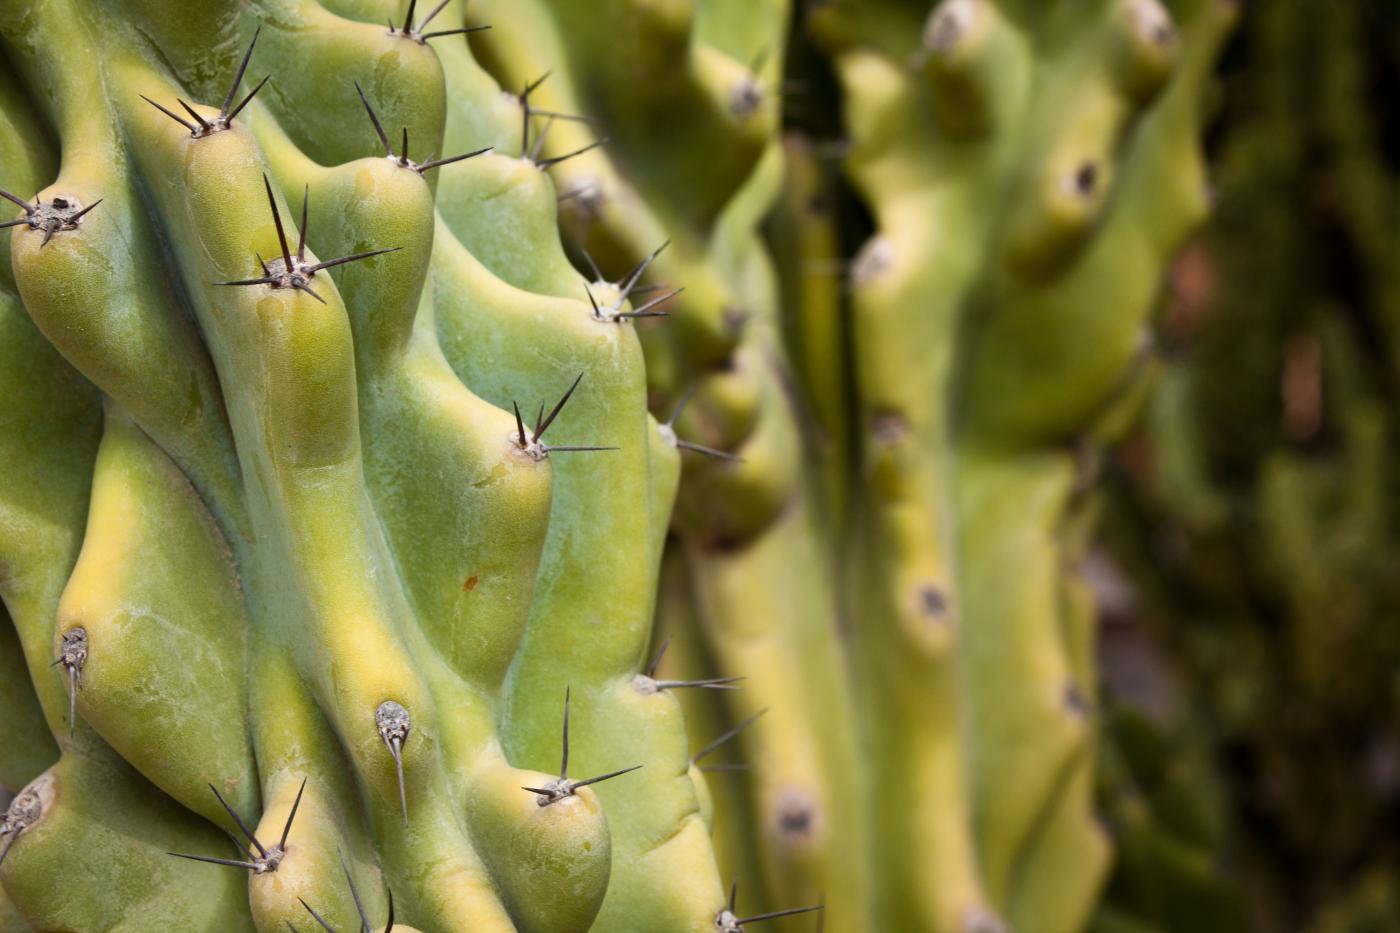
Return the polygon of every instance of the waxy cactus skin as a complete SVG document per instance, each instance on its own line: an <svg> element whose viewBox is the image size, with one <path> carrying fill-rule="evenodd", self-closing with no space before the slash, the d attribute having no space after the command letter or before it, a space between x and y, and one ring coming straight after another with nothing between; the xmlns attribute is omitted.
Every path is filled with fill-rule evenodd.
<svg viewBox="0 0 1400 933"><path fill-rule="evenodd" d="M842 86L849 180L877 226L843 282L818 268L841 260L830 178L805 139L783 133L786 47L797 11L785 0L444 0L46 0L0 10L0 182L15 210L0 271L0 588L5 611L0 785L16 793L0 833L0 922L40 930L727 931L1079 930L1110 855L1093 821L1093 603L1072 574L1091 518L1075 454L1108 441L1136 396L1142 326L1165 260L1204 210L1198 99L1229 19L1220 0L1183 0L1169 13L1151 0L1102 0L1037 12L1012 0L831 0L796 24L825 52Z"/></svg>
<svg viewBox="0 0 1400 933"><path fill-rule="evenodd" d="M395 4L109 3L61 0L3 12L7 154L0 183L27 204L10 235L4 294L3 595L28 671L17 683L4 781L39 805L7 822L2 880L8 904L36 929L351 929L388 915L422 930L591 930L608 892L636 889L670 913L669 928L707 930L727 903L688 771L680 708L668 693L640 694L631 684L647 650L659 546L679 467L646 411L641 351L632 329L595 320L558 243L548 167L508 151L523 118L476 66L465 44L462 3L406 13ZM530 290L497 277L463 244L477 238L535 265ZM493 199L515 215L512 231L496 230L489 215L435 210L446 174L454 204ZM596 777L618 773L628 803L609 821ZM627 908L610 928L650 928L658 916ZM569 787L548 798L526 789L552 785L567 747Z"/></svg>

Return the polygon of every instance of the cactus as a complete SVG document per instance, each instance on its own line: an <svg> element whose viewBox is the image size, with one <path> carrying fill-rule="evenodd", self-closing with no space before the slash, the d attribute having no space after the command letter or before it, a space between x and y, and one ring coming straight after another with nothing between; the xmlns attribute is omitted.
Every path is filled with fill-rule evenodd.
<svg viewBox="0 0 1400 933"><path fill-rule="evenodd" d="M1147 384L1139 339L1164 261L1204 210L1199 100L1230 17L1221 0L1180 0L1180 38L1155 0L1038 6L1005 0L945 0L931 12L894 0L829 0L805 21L841 81L851 181L878 228L849 271L849 323L836 277L803 271L839 259L840 230L812 144L781 132L791 7L785 0L442 0L45 0L0 11L0 188L16 209L0 277L0 592L8 618L0 784L17 792L0 827L0 917L38 929L369 929L579 931L831 930L1071 930L1084 926L1109 855L1093 820L1092 602L1073 573L1093 518L1080 463L1121 431Z"/></svg>
<svg viewBox="0 0 1400 933"><path fill-rule="evenodd" d="M1202 95L1233 10L1217 0L1162 5L1152 0L1045 5L987 0L946 0L927 15L908 4L833 2L815 8L812 27L832 56L845 96L849 176L873 215L875 231L850 269L854 374L862 464L851 587L865 729L874 748L872 822L885 856L876 871L887 929L966 931L994 929L1074 930L1083 925L1104 877L1109 845L1093 817L1094 697L1091 602L1075 573L1092 504L1086 485L1095 450L1115 434L1151 372L1144 329L1165 261L1206 212L1207 194L1198 140Z"/></svg>
<svg viewBox="0 0 1400 933"><path fill-rule="evenodd" d="M633 679L647 653L660 546L678 475L678 458L646 411L642 353L633 329L596 319L559 245L549 162L512 153L525 114L471 59L461 2L406 13L395 3L116 3L58 0L0 13L6 46L4 187L18 207L4 278L3 593L29 674L5 681L16 695L4 780L20 792L5 821L2 878L8 902L36 929L351 929L394 916L423 930L711 929L730 904L699 811L678 703Z"/></svg>
<svg viewBox="0 0 1400 933"><path fill-rule="evenodd" d="M506 87L532 87L531 102L540 112L543 153L584 153L559 168L561 217L568 239L604 310L643 280L665 300L666 321L639 321L654 413L685 460L671 543L670 592L657 626L660 671L701 686L725 687L722 711L698 691L685 699L692 739L696 753L727 726L748 725L734 740L750 768L740 773L712 772L715 826L724 873L778 905L824 903L823 923L832 932L869 930L866 847L851 699L837 631L837 581L819 529L817 490L805 477L800 415L786 388L792 382L781 337L779 279L760 227L782 195L784 160L780 129L787 2L731 0L694 5L556 0L475 3L472 21L493 25L475 38L484 63ZM547 81L531 85L553 65Z"/></svg>

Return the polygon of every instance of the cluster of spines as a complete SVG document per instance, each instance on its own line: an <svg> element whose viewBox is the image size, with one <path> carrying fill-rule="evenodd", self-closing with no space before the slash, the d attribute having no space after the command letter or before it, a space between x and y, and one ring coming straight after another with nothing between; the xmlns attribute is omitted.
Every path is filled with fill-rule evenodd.
<svg viewBox="0 0 1400 933"><path fill-rule="evenodd" d="M236 106L233 101L245 74L261 31L259 25L243 57L218 115L213 121L207 120L185 101L177 97L177 101L194 122L192 123L145 95L141 95L143 100L189 130L191 137L200 138L229 128L235 118L252 100L268 81L272 75L265 76Z"/></svg>
<svg viewBox="0 0 1400 933"><path fill-rule="evenodd" d="M246 839L248 846L234 840L246 858L234 860L220 857L170 852L172 856L247 870L256 875L276 872L287 852L288 838L307 783L305 777L300 786L278 842L266 847L213 785L208 785L216 798Z"/></svg>
<svg viewBox="0 0 1400 933"><path fill-rule="evenodd" d="M642 765L629 766L582 780L568 778L569 748L570 689L566 688L562 734L562 752L559 778L543 787L526 786L521 789L537 795L537 802L540 807L545 807L575 795L579 788L612 779L640 769Z"/></svg>
<svg viewBox="0 0 1400 933"><path fill-rule="evenodd" d="M310 281L319 271L343 264L397 251L402 247L380 248L313 263L306 262L305 251L309 204L309 187L304 193L296 254L291 252L270 183L264 174L263 179L282 254L280 260L275 258L269 262L257 256L263 275L254 278L213 283L222 286L245 286L266 285L274 289L291 288L304 292L324 305L326 301L310 287Z"/></svg>
<svg viewBox="0 0 1400 933"><path fill-rule="evenodd" d="M86 207L79 206L73 199L57 195L46 202L37 200L33 205L7 190L0 189L0 195L24 209L24 217L1 223L0 228L28 225L32 230L42 230L44 235L40 247L47 246L57 232L77 229L83 217L102 202L101 198Z"/></svg>
<svg viewBox="0 0 1400 933"><path fill-rule="evenodd" d="M456 28L426 32L422 30L446 7L450 0L443 0L419 22L414 21L417 0L410 0L402 27L396 27L391 19L388 24L390 34L410 39L424 45L431 39L452 35L462 35L490 29L489 25Z"/></svg>

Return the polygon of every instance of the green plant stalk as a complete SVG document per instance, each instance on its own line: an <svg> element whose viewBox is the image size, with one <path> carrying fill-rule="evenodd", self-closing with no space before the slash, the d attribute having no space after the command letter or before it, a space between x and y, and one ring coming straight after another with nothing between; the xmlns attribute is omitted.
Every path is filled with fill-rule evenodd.
<svg viewBox="0 0 1400 933"><path fill-rule="evenodd" d="M1089 433L1131 370L1164 261L1204 211L1204 183L1196 145L1199 96L1231 16L1222 3L1178 4L1179 44L1162 7L1151 3L1101 3L1041 9L1030 4L948 0L924 24L896 5L829 4L812 19L847 93L851 178L874 214L877 231L852 268L856 374L867 497L855 587L868 728L877 747L921 752L876 763L875 823L929 860L889 860L879 869L888 929L980 929L996 911L1018 928L1074 929L1082 925L1106 865L1107 849L1088 812L1092 686L1071 676L1086 639L1061 619L1061 531L1078 474L1075 458L1056 449ZM940 804L909 816L909 799ZM935 889L924 882L930 875L951 880Z"/></svg>
<svg viewBox="0 0 1400 933"><path fill-rule="evenodd" d="M680 439L739 456L743 462L721 462L687 451L675 526L718 675L747 679L726 697L734 723L765 707L775 721L745 741L754 763L751 803L766 889L743 897L777 906L812 904L825 892L829 930L865 929L865 844L856 793L856 760L835 624L834 579L803 535L814 533L801 474L801 435L783 384L788 379L776 330L776 279L757 233L782 187L783 158L775 134L785 3L706 3L694 7L617 3L618 19L602 19L596 5L560 1L474 5L471 21L493 24L475 40L485 62L507 87L524 87L555 66L529 100L545 113L581 114L600 123L537 117L544 156L570 154L609 135L609 144L558 165L562 208L573 245L601 268L590 288L605 307L614 299L606 274L622 276L666 241L643 281L686 287L666 305L667 322L639 321L654 409Z"/></svg>

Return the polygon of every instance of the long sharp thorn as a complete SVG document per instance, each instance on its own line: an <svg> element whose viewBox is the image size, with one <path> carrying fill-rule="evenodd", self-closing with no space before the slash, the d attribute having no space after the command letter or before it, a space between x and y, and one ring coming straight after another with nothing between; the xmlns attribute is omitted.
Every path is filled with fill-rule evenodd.
<svg viewBox="0 0 1400 933"><path fill-rule="evenodd" d="M327 921L320 916L304 899L298 897L299 901L321 928L331 933L335 933L334 928L329 925Z"/></svg>
<svg viewBox="0 0 1400 933"><path fill-rule="evenodd" d="M580 373L568 390L545 418L535 431L534 437L536 441L552 423L567 403L581 381L584 374Z"/></svg>
<svg viewBox="0 0 1400 933"><path fill-rule="evenodd" d="M479 26L465 27L448 30L442 30L421 34L420 41L425 42L438 37L456 34L468 34L491 29L491 25L477 25Z"/></svg>
<svg viewBox="0 0 1400 933"><path fill-rule="evenodd" d="M182 99L177 97L177 101L182 107L199 125L202 130L207 132L210 128L209 123L186 102Z"/></svg>
<svg viewBox="0 0 1400 933"><path fill-rule="evenodd" d="M552 128L554 121L554 117L548 117L544 127L537 136L529 154L529 161L536 162L542 149L548 134Z"/></svg>
<svg viewBox="0 0 1400 933"><path fill-rule="evenodd" d="M285 849L286 843L306 785L307 779L304 777L293 804L279 842L279 848Z"/></svg>
<svg viewBox="0 0 1400 933"><path fill-rule="evenodd" d="M566 687L566 698L564 712L562 739L562 754L560 780L567 781L567 772L569 752L569 722L571 691L571 687Z"/></svg>
<svg viewBox="0 0 1400 933"><path fill-rule="evenodd" d="M102 203L104 199L99 199L88 206L71 217L66 223L74 224L89 212Z"/></svg>
<svg viewBox="0 0 1400 933"><path fill-rule="evenodd" d="M583 780L570 782L574 789L602 782L640 769L644 765L640 765L633 766Z"/></svg>
<svg viewBox="0 0 1400 933"><path fill-rule="evenodd" d="M420 31L430 23L447 4L450 0L442 0L416 27L417 31Z"/></svg>
<svg viewBox="0 0 1400 933"><path fill-rule="evenodd" d="M253 38L237 70L221 110L221 115L225 121L231 120L237 111L230 113L230 106L245 74L261 30L261 24L256 29Z"/></svg>
<svg viewBox="0 0 1400 933"><path fill-rule="evenodd" d="M42 241L41 242L41 248L49 244L55 233L57 228L53 226L47 226L45 229L45 233Z"/></svg>
<svg viewBox="0 0 1400 933"><path fill-rule="evenodd" d="M410 0L404 22L403 31L408 33L413 31L413 19L417 0Z"/></svg>
<svg viewBox="0 0 1400 933"><path fill-rule="evenodd" d="M523 789L541 796L552 796L555 792L548 789L522 786Z"/></svg>
<svg viewBox="0 0 1400 933"><path fill-rule="evenodd" d="M392 889L387 889L388 907L388 914L387 921L384 933L391 933L394 926L394 907ZM363 933L372 933L367 923Z"/></svg>
<svg viewBox="0 0 1400 933"><path fill-rule="evenodd" d="M68 666L68 690L70 702L69 734L71 738L74 733L76 710L76 666Z"/></svg>
<svg viewBox="0 0 1400 933"><path fill-rule="evenodd" d="M6 189L0 188L0 197L3 197L21 207L25 210L27 215L32 214L37 208ZM142 97L153 104L155 103L149 99Z"/></svg>
<svg viewBox="0 0 1400 933"><path fill-rule="evenodd" d="M392 148L385 132L377 116L372 108L358 82L353 82L358 94L371 121L375 131L384 149L386 157L393 157Z"/></svg>
<svg viewBox="0 0 1400 933"><path fill-rule="evenodd" d="M632 311L619 313L615 317L627 319L660 318L668 318L673 315L668 311Z"/></svg>
<svg viewBox="0 0 1400 933"><path fill-rule="evenodd" d="M789 916L823 910L823 906L818 905L809 907L795 908L770 912L736 920L739 925L759 922Z"/></svg>
<svg viewBox="0 0 1400 933"><path fill-rule="evenodd" d="M744 462L742 458L735 454L681 439L676 440L677 447L731 462L740 463Z"/></svg>
<svg viewBox="0 0 1400 933"><path fill-rule="evenodd" d="M272 76L269 74L262 79L227 115L224 122L231 122L251 101L259 92Z"/></svg>
<svg viewBox="0 0 1400 933"><path fill-rule="evenodd" d="M763 67L770 53L771 46L765 45L757 52L752 61L749 68L750 73L756 75Z"/></svg>
<svg viewBox="0 0 1400 933"><path fill-rule="evenodd" d="M304 192L298 243L297 256L298 262L304 262L305 254L305 246L307 229L309 202L309 184L304 187Z"/></svg>
<svg viewBox="0 0 1400 933"><path fill-rule="evenodd" d="M556 111L540 109L533 109L533 113L543 116L555 118L561 120L573 122L581 122L593 124L597 124L603 122L596 118L586 115L570 114Z"/></svg>
<svg viewBox="0 0 1400 933"><path fill-rule="evenodd" d="M207 856L187 854L172 852L167 852L168 855L185 859L257 871L257 865L251 862Z"/></svg>
<svg viewBox="0 0 1400 933"><path fill-rule="evenodd" d="M30 220L26 217L0 223L0 229L16 226L23 224L28 224Z"/></svg>
<svg viewBox="0 0 1400 933"><path fill-rule="evenodd" d="M572 445L564 445L562 446L547 446L548 453L563 452L609 451L621 450L621 448L614 446L594 446Z"/></svg>
<svg viewBox="0 0 1400 933"><path fill-rule="evenodd" d="M230 816L243 834L263 858L267 857L268 853L243 821L239 815L225 800L212 783L207 784L222 806Z"/></svg>
<svg viewBox="0 0 1400 933"><path fill-rule="evenodd" d="M534 81L526 85L525 89L522 93L522 97L528 98L528 96L550 77L552 73L552 69L547 71Z"/></svg>
<svg viewBox="0 0 1400 933"><path fill-rule="evenodd" d="M401 801L401 805L405 826L408 826L408 820L406 800L406 793L403 774L401 751L401 739L395 736L390 742L390 750L395 762L398 785Z"/></svg>
<svg viewBox="0 0 1400 933"><path fill-rule="evenodd" d="M657 690L690 688L737 689L734 684L745 679L744 677L725 677L694 680L659 680L654 683Z"/></svg>
<svg viewBox="0 0 1400 933"><path fill-rule="evenodd" d="M248 279L211 283L217 286L240 286L266 284L271 284L274 280L270 277L262 277L264 278Z"/></svg>
<svg viewBox="0 0 1400 933"><path fill-rule="evenodd" d="M308 274L349 262L357 261L379 255L399 251L402 247L394 247L372 250L321 262L306 268Z"/></svg>
<svg viewBox="0 0 1400 933"><path fill-rule="evenodd" d="M306 293L321 304L326 304L326 300L322 297L307 284L296 285L296 288Z"/></svg>
<svg viewBox="0 0 1400 933"><path fill-rule="evenodd" d="M672 636L668 635L664 640L649 664L645 675L650 678L654 678L657 670L672 640Z"/></svg>
<svg viewBox="0 0 1400 933"><path fill-rule="evenodd" d="M732 882L728 908L731 913L736 912L737 898L737 880Z"/></svg>
<svg viewBox="0 0 1400 933"><path fill-rule="evenodd" d="M11 831L8 838L5 843L3 850L0 850L0 864L2 866L11 848L14 844L21 832L17 829Z"/></svg>
<svg viewBox="0 0 1400 933"><path fill-rule="evenodd" d="M338 857L358 913L361 920L362 929L369 929L369 921L343 853L338 850Z"/></svg>
<svg viewBox="0 0 1400 933"><path fill-rule="evenodd" d="M584 288L593 310L595 316L601 316L601 310L593 294L587 284L585 284ZM591 265L592 260L590 256L589 261Z"/></svg>
<svg viewBox="0 0 1400 933"><path fill-rule="evenodd" d="M542 402L538 410L536 419L534 421L534 426L532 438L537 440L540 428L539 427L544 415L544 406Z"/></svg>
<svg viewBox="0 0 1400 933"><path fill-rule="evenodd" d="M670 240L668 240L641 261L629 274L621 289L623 299L631 294L638 281L648 268L669 245Z"/></svg>
<svg viewBox="0 0 1400 933"><path fill-rule="evenodd" d="M494 147L487 147L452 157L430 160L418 165L416 170L421 174L429 170L488 153L493 151Z"/></svg>
<svg viewBox="0 0 1400 933"><path fill-rule="evenodd" d="M698 762L741 733L767 712L766 708L756 713L730 729L713 740L697 752L691 759L692 764Z"/></svg>
<svg viewBox="0 0 1400 933"><path fill-rule="evenodd" d="M279 239L279 243L285 265L284 269L288 274L294 270L287 240L280 216L270 184L266 174L263 175L266 190Z"/></svg>
<svg viewBox="0 0 1400 933"><path fill-rule="evenodd" d="M684 291L684 286L673 290L648 302L641 307L629 313L635 316L643 315L658 305L662 304L676 297Z"/></svg>
<svg viewBox="0 0 1400 933"><path fill-rule="evenodd" d="M192 135L198 131L196 126L150 98L143 95L139 95L145 101L172 119L184 126ZM7 193L6 196L13 200L18 200ZM23 205L32 210L28 205ZM25 202L18 202L22 204Z"/></svg>
<svg viewBox="0 0 1400 933"><path fill-rule="evenodd" d="M538 168L543 170L580 155L605 144L610 141L608 138L602 138L569 153L540 161L535 163Z"/></svg>
<svg viewBox="0 0 1400 933"><path fill-rule="evenodd" d="M402 150L399 157L406 161L409 159L409 146L408 129L406 125L402 127Z"/></svg>
<svg viewBox="0 0 1400 933"><path fill-rule="evenodd" d="M517 433L519 444L522 449L526 446L528 442L526 433L520 411L517 402L512 402L517 429Z"/></svg>
<svg viewBox="0 0 1400 933"><path fill-rule="evenodd" d="M582 254L594 276L595 283L602 283L605 281L601 272L598 266L589 252L585 249L580 249ZM591 292L590 294L590 300L592 300ZM597 306L595 301L595 311Z"/></svg>
<svg viewBox="0 0 1400 933"><path fill-rule="evenodd" d="M230 841L241 856L247 857L251 857L252 854L248 847L237 838L233 833L222 827L220 827Z"/></svg>
<svg viewBox="0 0 1400 933"><path fill-rule="evenodd" d="M682 413L694 395L696 388L693 384L685 390L673 411L669 419L666 423L666 427L673 428Z"/></svg>

